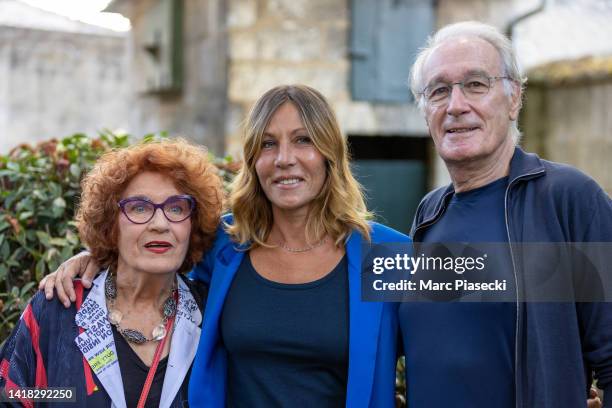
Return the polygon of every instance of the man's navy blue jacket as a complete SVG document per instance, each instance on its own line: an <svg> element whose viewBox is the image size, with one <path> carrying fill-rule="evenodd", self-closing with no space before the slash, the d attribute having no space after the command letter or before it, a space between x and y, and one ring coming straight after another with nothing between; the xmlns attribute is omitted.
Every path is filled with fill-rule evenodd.
<svg viewBox="0 0 612 408"><path fill-rule="evenodd" d="M604 407L612 407L612 303L596 302L585 303L517 302L515 366L516 407L584 407L593 372L599 387L604 389ZM517 147L510 164L509 181L505 196L505 217L509 242L612 242L612 201L596 182L573 167L540 159L536 154L528 154ZM425 228L435 223L441 218L454 191L452 185L430 192L419 205L411 232L414 242L421 241ZM518 291L524 286L526 269L529 261L512 252Z"/></svg>

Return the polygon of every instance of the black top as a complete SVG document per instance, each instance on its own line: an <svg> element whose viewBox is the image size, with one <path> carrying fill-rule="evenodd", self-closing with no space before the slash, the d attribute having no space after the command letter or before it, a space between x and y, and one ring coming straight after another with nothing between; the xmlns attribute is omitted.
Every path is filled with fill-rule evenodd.
<svg viewBox="0 0 612 408"><path fill-rule="evenodd" d="M348 304L348 264L345 256L331 272L322 278L312 282L301 284L285 284L271 281L256 273L247 254L238 270L228 293L221 318L221 336L228 353L228 377L227 400L228 407L281 407L298 406L323 408L344 406L346 398L348 355L349 313Z"/></svg>
<svg viewBox="0 0 612 408"><path fill-rule="evenodd" d="M138 403L149 369L135 352L129 345L122 335L117 332L115 326L111 325L113 332L124 389L126 404L127 407L136 407ZM168 356L160 360L145 404L145 408L157 408L161 399L162 388L167 365ZM187 378L182 385L186 388Z"/></svg>

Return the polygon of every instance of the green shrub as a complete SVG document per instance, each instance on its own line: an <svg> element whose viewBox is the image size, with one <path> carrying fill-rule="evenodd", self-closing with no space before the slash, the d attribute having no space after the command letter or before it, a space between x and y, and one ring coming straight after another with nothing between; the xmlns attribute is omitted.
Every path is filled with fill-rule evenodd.
<svg viewBox="0 0 612 408"><path fill-rule="evenodd" d="M53 140L43 142L34 147L27 145L18 146L5 156L0 156L0 340L7 336L26 305L37 283L45 274L56 269L61 262L80 250L80 242L74 227L73 218L79 195L81 177L85 174L99 155L111 148L127 146L128 137L106 134L97 139L91 139L79 133L59 141Z"/></svg>
<svg viewBox="0 0 612 408"><path fill-rule="evenodd" d="M107 133L94 140L80 133L58 141L52 140L40 143L36 146L20 145L5 156L0 156L0 342L8 336L40 281L46 274L55 270L63 261L82 249L73 220L80 193L80 180L100 155L110 149L128 146L128 136ZM221 159L212 157L213 162L217 165L227 187L239 165L229 157ZM149 141L164 137L164 135L148 135L142 140Z"/></svg>

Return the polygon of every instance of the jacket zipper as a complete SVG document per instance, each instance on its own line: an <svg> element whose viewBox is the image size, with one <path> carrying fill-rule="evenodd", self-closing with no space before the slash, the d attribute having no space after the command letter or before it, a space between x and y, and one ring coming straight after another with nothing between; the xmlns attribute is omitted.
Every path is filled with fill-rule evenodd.
<svg viewBox="0 0 612 408"><path fill-rule="evenodd" d="M522 180L532 176L546 172L543 170L518 176L511 181L509 183L504 196L504 205L505 221L509 246L515 283L516 303L515 332L515 407L520 408L519 400L520 398L522 404L522 395L520 395L518 391L519 377L519 371L518 367L519 361L519 346L520 312L521 310L519 298L519 281L517 272L509 226L508 203L508 194L511 188L518 180Z"/></svg>
<svg viewBox="0 0 612 408"><path fill-rule="evenodd" d="M454 193L454 191L452 191L445 193L441 198L441 202L440 207L434 216L428 221L422 224L417 226L414 230L413 236L412 239L414 240L415 237L418 230L433 224L434 223L440 218L446 205L445 203L446 199L447 196Z"/></svg>

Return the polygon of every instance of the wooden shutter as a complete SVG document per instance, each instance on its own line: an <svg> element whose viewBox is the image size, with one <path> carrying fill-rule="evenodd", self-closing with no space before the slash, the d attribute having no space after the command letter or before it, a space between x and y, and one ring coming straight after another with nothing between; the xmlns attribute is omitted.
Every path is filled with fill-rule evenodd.
<svg viewBox="0 0 612 408"><path fill-rule="evenodd" d="M350 53L351 59L351 88L353 99L377 102L408 102L412 100L407 82L410 68L418 51L434 28L434 15L433 0L352 0L351 45Z"/></svg>

